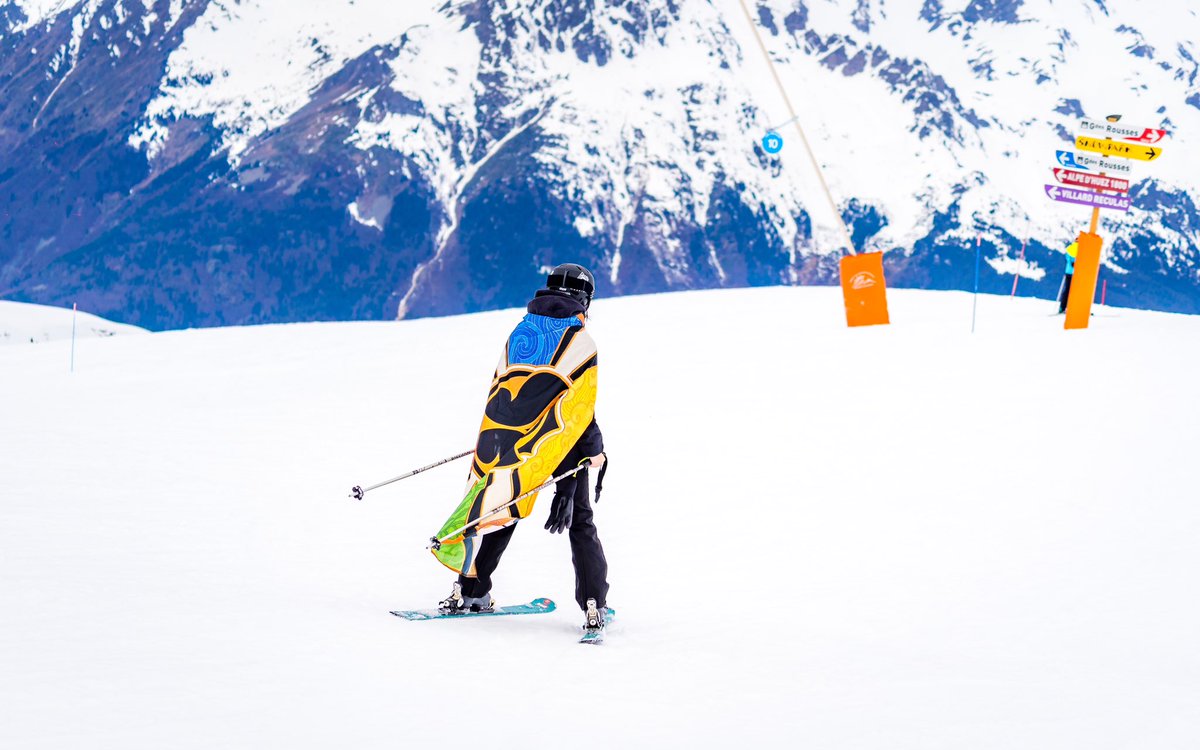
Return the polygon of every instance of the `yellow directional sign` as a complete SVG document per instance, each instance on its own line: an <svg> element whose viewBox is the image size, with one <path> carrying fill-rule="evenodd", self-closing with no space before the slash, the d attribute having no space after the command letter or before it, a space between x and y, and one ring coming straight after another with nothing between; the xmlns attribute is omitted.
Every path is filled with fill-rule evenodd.
<svg viewBox="0 0 1200 750"><path fill-rule="evenodd" d="M1109 140L1084 136L1077 136L1075 143L1077 149L1124 158L1129 158L1146 161L1152 161L1158 158L1162 152L1162 148L1120 141Z"/></svg>

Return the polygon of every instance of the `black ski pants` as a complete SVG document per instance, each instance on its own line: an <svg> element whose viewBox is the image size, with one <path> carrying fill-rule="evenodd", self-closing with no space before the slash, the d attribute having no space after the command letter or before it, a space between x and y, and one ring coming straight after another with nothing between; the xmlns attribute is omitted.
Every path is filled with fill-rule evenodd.
<svg viewBox="0 0 1200 750"><path fill-rule="evenodd" d="M586 600L594 597L599 607L605 607L609 586L607 580L607 563L593 518L588 481L584 476L575 485L572 522L568 532L576 581L575 598L581 609L586 609ZM475 563L477 577L473 578L459 575L463 596L478 597L486 595L492 589L492 576L518 524L514 524L481 537Z"/></svg>
<svg viewBox="0 0 1200 750"><path fill-rule="evenodd" d="M1073 274L1065 274L1060 293L1059 300L1059 313L1065 313L1068 304L1069 296Z"/></svg>

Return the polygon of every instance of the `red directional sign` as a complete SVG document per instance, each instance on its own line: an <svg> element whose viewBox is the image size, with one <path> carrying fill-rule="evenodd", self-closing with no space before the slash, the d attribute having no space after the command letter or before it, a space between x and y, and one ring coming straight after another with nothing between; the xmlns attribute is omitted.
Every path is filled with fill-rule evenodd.
<svg viewBox="0 0 1200 750"><path fill-rule="evenodd" d="M1126 141L1147 144L1156 144L1169 134L1166 130L1131 126L1109 122L1100 122L1084 119L1080 122L1079 128L1081 132L1091 135L1098 134L1107 137L1115 137Z"/></svg>
<svg viewBox="0 0 1200 750"><path fill-rule="evenodd" d="M1158 142L1167 135L1167 131L1159 129L1143 129L1142 135L1136 137L1132 137L1125 139L1133 142L1137 142L1149 144L1154 144Z"/></svg>
<svg viewBox="0 0 1200 750"><path fill-rule="evenodd" d="M1075 171L1066 169L1057 168L1052 170L1056 178L1060 183L1103 190L1116 191L1124 193L1129 192L1130 184L1128 180L1107 176Z"/></svg>

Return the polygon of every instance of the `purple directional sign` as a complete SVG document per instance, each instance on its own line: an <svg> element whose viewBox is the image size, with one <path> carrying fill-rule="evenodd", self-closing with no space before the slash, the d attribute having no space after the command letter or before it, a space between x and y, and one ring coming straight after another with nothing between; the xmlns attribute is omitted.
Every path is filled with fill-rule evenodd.
<svg viewBox="0 0 1200 750"><path fill-rule="evenodd" d="M1130 204L1130 198L1126 196L1111 195L1085 190L1053 185L1044 185L1046 194L1055 201L1064 202L1095 207L1128 211Z"/></svg>

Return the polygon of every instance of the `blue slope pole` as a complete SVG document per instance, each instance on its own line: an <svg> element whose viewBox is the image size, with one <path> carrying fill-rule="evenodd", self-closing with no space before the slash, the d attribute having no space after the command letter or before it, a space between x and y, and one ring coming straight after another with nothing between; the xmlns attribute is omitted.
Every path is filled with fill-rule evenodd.
<svg viewBox="0 0 1200 750"><path fill-rule="evenodd" d="M975 329L978 289L979 283L980 259L980 250L981 236L977 236L975 260L974 289L971 332L974 333Z"/></svg>
<svg viewBox="0 0 1200 750"><path fill-rule="evenodd" d="M70 372L73 373L74 369L75 348L76 328L77 307L77 303L73 303L72 330L71 347L70 368Z"/></svg>

